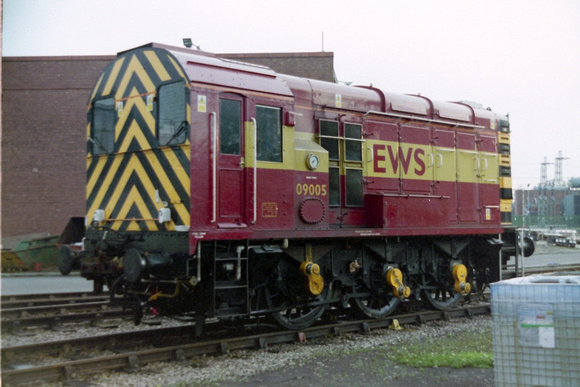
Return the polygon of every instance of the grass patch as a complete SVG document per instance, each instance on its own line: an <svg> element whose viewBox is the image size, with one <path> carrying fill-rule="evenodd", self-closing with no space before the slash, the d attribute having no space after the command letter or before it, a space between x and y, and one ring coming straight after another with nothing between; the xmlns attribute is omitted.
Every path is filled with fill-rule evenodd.
<svg viewBox="0 0 580 387"><path fill-rule="evenodd" d="M425 338L409 342L400 346L390 348L385 354L388 359L403 365L421 368L426 367L439 367L462 368L466 367L493 368L493 343L491 327L479 332L469 332L469 331L437 338Z"/></svg>

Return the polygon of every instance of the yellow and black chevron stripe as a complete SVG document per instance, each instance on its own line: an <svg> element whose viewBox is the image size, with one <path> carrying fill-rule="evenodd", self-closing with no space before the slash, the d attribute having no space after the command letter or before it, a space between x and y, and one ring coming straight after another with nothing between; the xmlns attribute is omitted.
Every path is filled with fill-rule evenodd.
<svg viewBox="0 0 580 387"><path fill-rule="evenodd" d="M104 224L118 231L148 231L169 230L189 226L190 190L190 139L179 145L165 146L158 141L158 115L156 104L159 87L165 84L183 82L184 89L189 87L189 80L184 70L172 54L166 50L147 46L121 54L105 68L93 91L89 104L87 134L89 141L87 145L87 216L90 223L96 210L100 209L105 211ZM112 153L96 155L92 152L91 135L92 131L91 112L94 101L113 97L115 104L114 144ZM171 220L161 225L158 221L158 211L164 207L171 209ZM190 116L190 104L188 99L184 98L187 122Z"/></svg>
<svg viewBox="0 0 580 387"><path fill-rule="evenodd" d="M511 169L510 130L509 121L500 119L499 124L498 140L499 164L500 207L501 221L502 225L510 225L512 222L512 205L513 201Z"/></svg>

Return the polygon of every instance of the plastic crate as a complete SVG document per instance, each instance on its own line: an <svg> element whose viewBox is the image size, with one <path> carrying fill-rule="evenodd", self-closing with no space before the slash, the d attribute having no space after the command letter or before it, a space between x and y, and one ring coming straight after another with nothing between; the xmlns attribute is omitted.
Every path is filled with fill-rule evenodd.
<svg viewBox="0 0 580 387"><path fill-rule="evenodd" d="M491 284L491 293L495 386L580 386L580 272L569 275L550 276L540 275L512 279Z"/></svg>

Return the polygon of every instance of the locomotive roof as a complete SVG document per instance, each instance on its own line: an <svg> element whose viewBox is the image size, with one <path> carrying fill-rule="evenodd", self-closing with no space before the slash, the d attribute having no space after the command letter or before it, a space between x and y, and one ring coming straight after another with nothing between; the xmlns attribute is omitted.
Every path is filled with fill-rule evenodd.
<svg viewBox="0 0 580 387"><path fill-rule="evenodd" d="M239 62L219 57L210 53L183 48L164 45L156 43L151 43L137 48L155 48L164 49L172 53L186 72L190 82L228 87L245 90L256 91L284 96L292 97L293 93L284 81L276 72L269 68L264 66Z"/></svg>
<svg viewBox="0 0 580 387"><path fill-rule="evenodd" d="M148 48L164 49L172 53L184 69L191 82L261 92L300 99L306 99L319 106L336 107L336 97L340 95L342 109L365 113L371 112L383 114L407 116L430 120L437 120L465 125L488 126L496 119L508 120L506 116L498 116L490 110L478 109L462 102L449 102L435 101L420 95L411 95L386 92L372 86L350 86L280 74L265 66L229 60L210 53L155 43L151 43L118 54L121 55L137 49Z"/></svg>

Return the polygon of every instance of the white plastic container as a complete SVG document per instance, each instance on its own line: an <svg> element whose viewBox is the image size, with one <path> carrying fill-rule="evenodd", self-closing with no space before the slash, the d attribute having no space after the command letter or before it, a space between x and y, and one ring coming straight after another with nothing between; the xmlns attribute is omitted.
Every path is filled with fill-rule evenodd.
<svg viewBox="0 0 580 387"><path fill-rule="evenodd" d="M567 275L538 275L512 279L491 284L491 297L495 380L496 386L580 386L580 272Z"/></svg>

